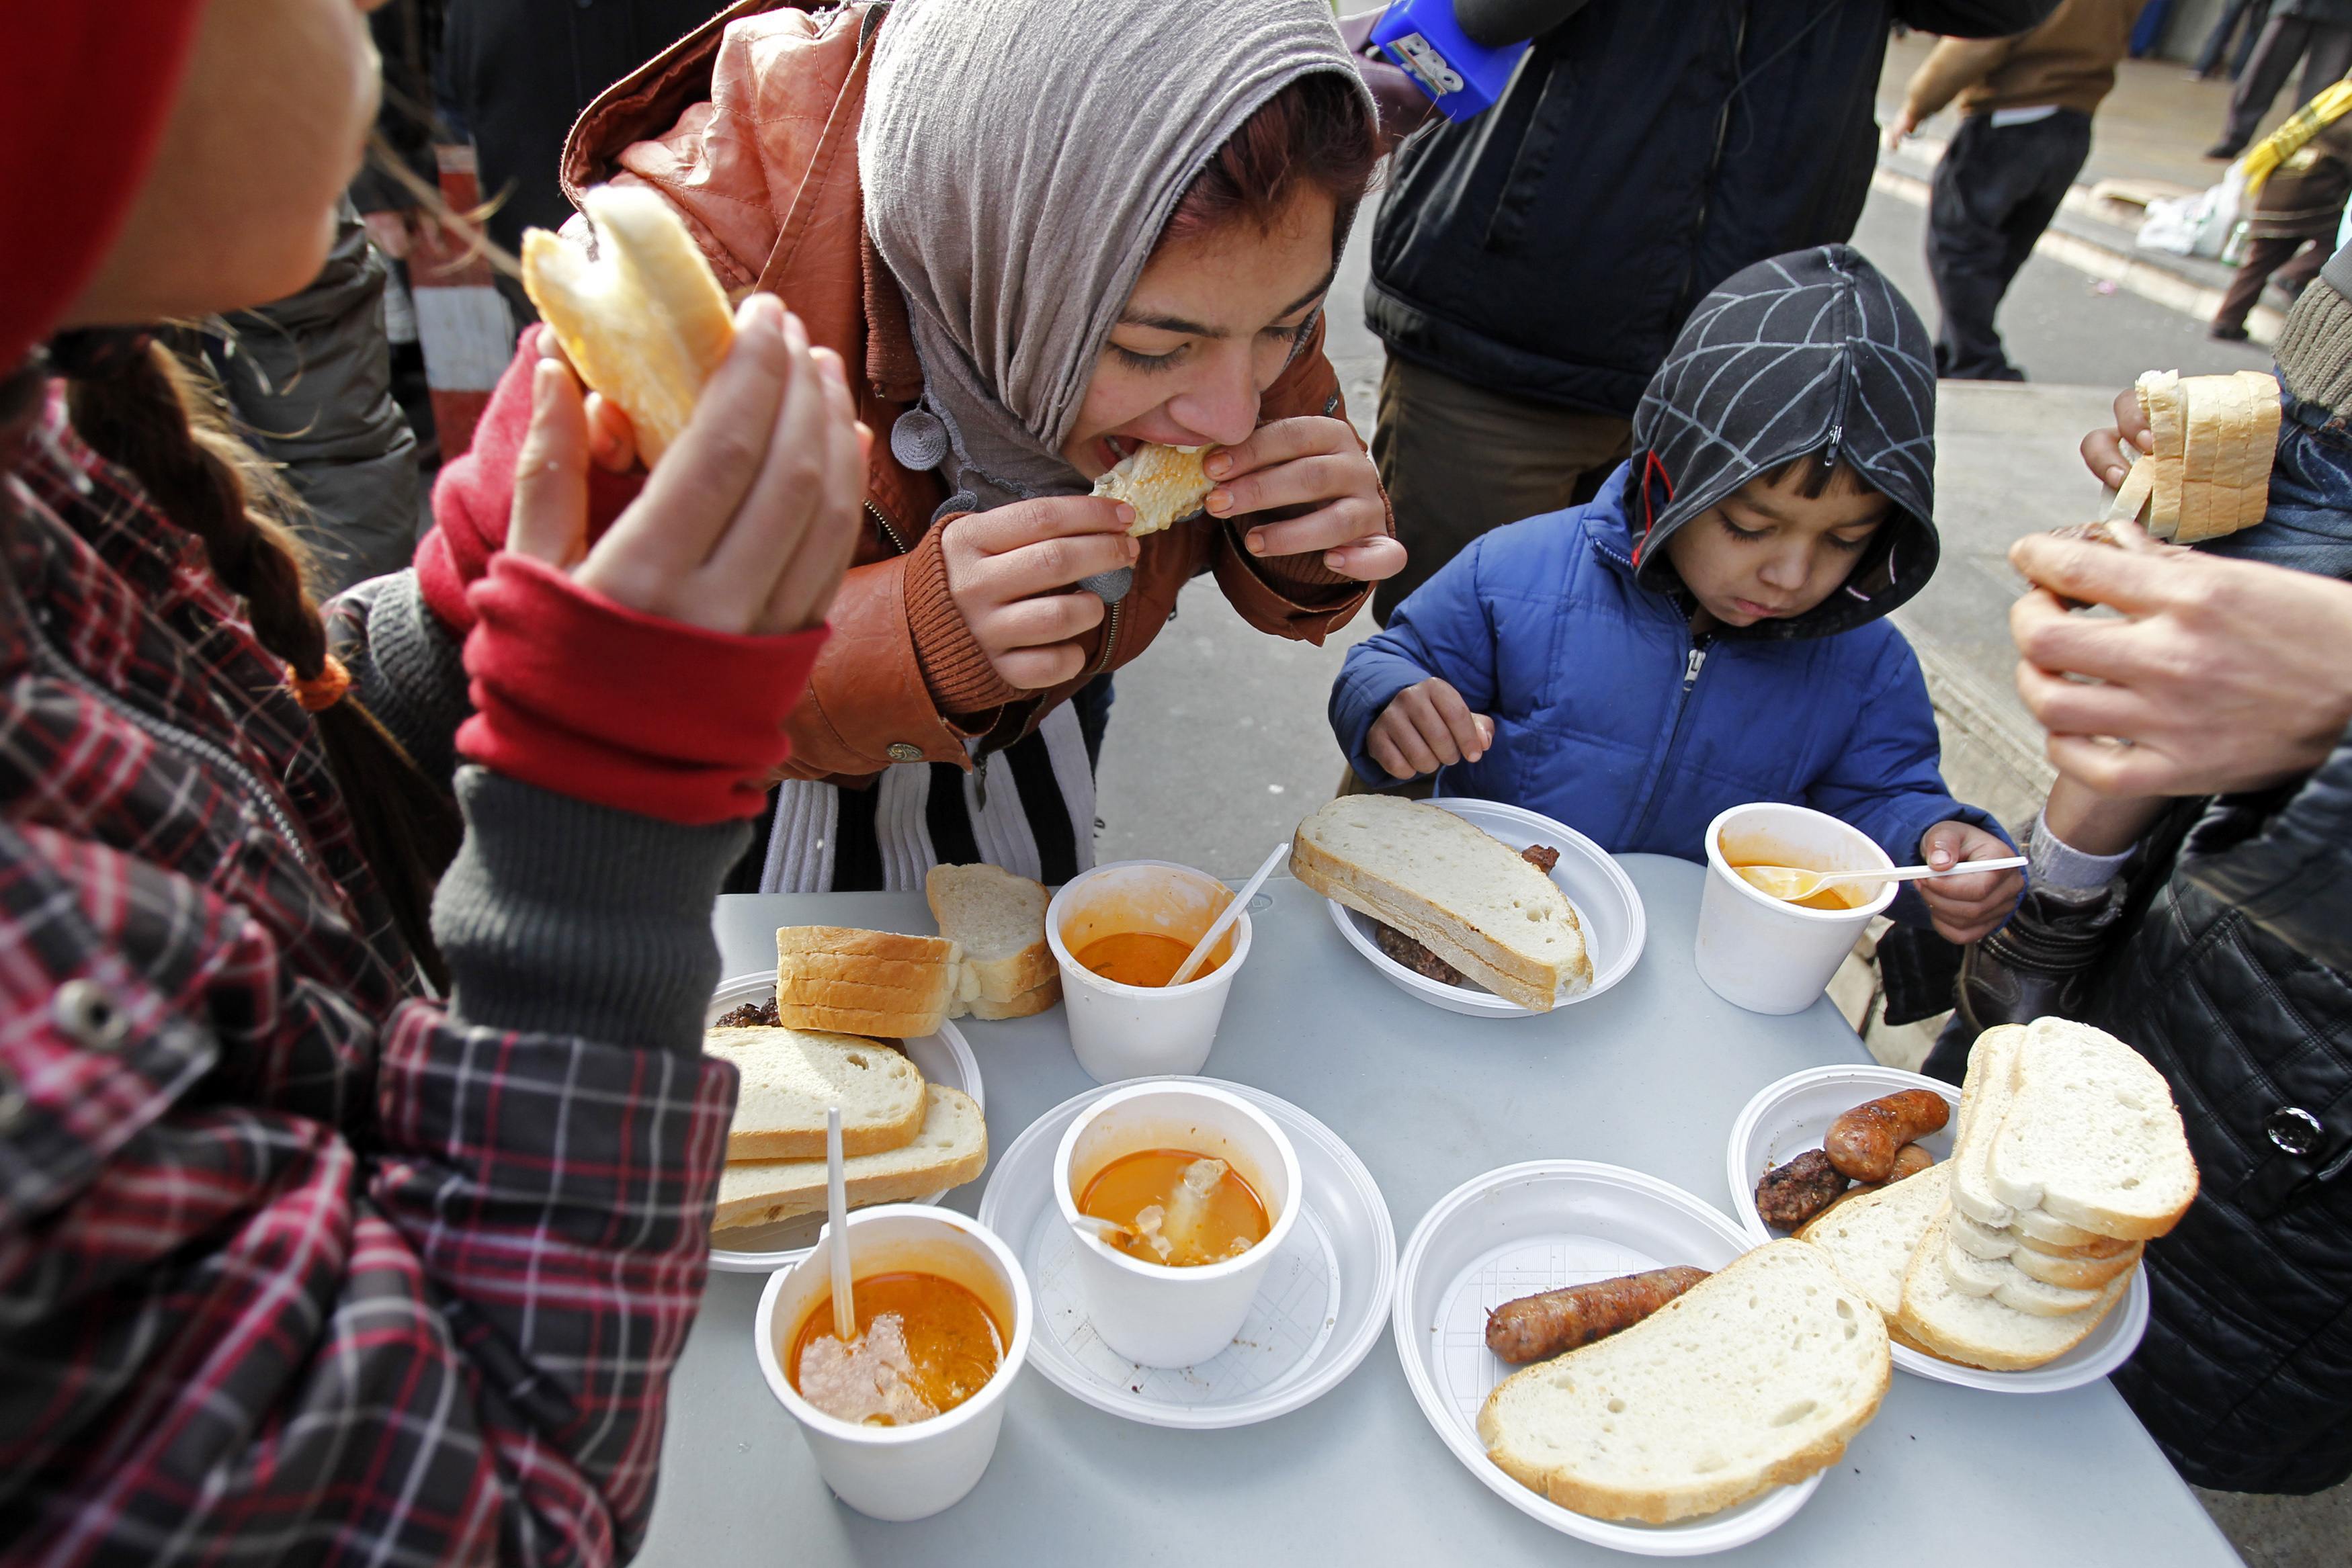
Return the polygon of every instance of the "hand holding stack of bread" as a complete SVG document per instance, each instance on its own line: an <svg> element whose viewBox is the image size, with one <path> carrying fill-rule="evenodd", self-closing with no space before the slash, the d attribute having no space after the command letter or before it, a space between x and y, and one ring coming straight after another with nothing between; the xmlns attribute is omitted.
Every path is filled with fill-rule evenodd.
<svg viewBox="0 0 2352 1568"><path fill-rule="evenodd" d="M2145 1242L2168 1232L2194 1200L2199 1178L2164 1079L2127 1045L2095 1029L2055 1018L1990 1030L1976 1043L1963 1091L1953 1157L1912 1177L1837 1204L1799 1234L1828 1250L1841 1272L1873 1301L1902 1343L1950 1361L1996 1371L2042 1366L2081 1343L2124 1296Z"/></svg>
<svg viewBox="0 0 2352 1568"><path fill-rule="evenodd" d="M917 1198L977 1178L987 1161L986 1128L979 1106L959 1089L924 1082L913 1063L885 1041L932 1034L950 1017L1012 1018L1040 1012L1059 998L1058 972L1044 940L1045 888L992 865L932 868L926 892L943 936L927 937L835 927L780 928L777 998L757 1025L716 1027L706 1035L706 1051L736 1062L741 1082L712 1228L732 1229L821 1212L825 1207L824 1131L828 1104L843 1108L845 1171L851 1207Z"/></svg>
<svg viewBox="0 0 2352 1568"><path fill-rule="evenodd" d="M2267 372L2249 371L2185 378L2170 371L2146 372L2134 388L2149 427L2154 450L2137 457L2111 503L2109 518L2141 520L2151 538L2183 544L2220 538L2263 521L2281 414L2278 382Z"/></svg>

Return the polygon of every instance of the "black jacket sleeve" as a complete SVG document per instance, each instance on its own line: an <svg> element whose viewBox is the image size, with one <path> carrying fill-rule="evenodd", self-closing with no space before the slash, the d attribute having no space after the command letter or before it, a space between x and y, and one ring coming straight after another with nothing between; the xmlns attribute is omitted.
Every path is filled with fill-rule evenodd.
<svg viewBox="0 0 2352 1568"><path fill-rule="evenodd" d="M1928 33L1955 37L1999 37L2022 33L2041 25L2057 7L2058 0L1898 0L1890 7L1893 18Z"/></svg>
<svg viewBox="0 0 2352 1568"><path fill-rule="evenodd" d="M2352 731L2329 758L2277 811L2260 817L2239 803L2224 800L2193 830L2178 862L2178 871L2301 953L2337 969L2352 971Z"/></svg>

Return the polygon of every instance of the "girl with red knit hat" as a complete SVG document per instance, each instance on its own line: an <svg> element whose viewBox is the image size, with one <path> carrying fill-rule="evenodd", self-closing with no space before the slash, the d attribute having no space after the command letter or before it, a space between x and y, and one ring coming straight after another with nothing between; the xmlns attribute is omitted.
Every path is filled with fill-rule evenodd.
<svg viewBox="0 0 2352 1568"><path fill-rule="evenodd" d="M857 528L863 460L843 370L770 295L750 298L710 396L626 511L588 538L590 406L560 361L538 363L505 548L467 589L474 626L461 648L412 594L383 591L320 611L305 594L275 489L146 327L280 297L316 272L375 105L364 0L0 0L0 1558L48 1562L615 1561L633 1552L650 1509L668 1373L695 1312L735 1078L699 1051L701 1010L717 976L710 900L759 811ZM638 672L684 667L697 684L653 687Z"/></svg>

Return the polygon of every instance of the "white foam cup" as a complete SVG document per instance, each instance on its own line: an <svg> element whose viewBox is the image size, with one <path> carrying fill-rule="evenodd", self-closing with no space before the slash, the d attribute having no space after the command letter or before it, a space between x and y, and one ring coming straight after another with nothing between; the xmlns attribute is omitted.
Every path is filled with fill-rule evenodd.
<svg viewBox="0 0 2352 1568"><path fill-rule="evenodd" d="M1137 932L1166 934L1191 948L1222 913L1232 891L1204 873L1171 862L1135 860L1100 866L1073 880L1056 893L1046 910L1046 936L1061 973L1066 1022L1075 1053L1085 1071L1101 1084L1145 1076L1196 1074L1208 1059L1234 978L1247 957L1251 942L1251 918L1244 911L1212 952L1218 967L1177 988L1142 988L1109 980L1080 965L1072 955L1101 936Z"/></svg>
<svg viewBox="0 0 2352 1568"><path fill-rule="evenodd" d="M1819 998L1869 923L1891 903L1901 884L1877 883L1874 896L1857 907L1834 911L1807 908L1767 894L1738 875L1730 862L1782 864L1825 872L1895 869L1884 850L1858 830L1825 813L1789 804L1758 803L1727 809L1711 821L1705 841L1709 871L1696 932L1696 960L1700 977L1723 998L1753 1012L1779 1015L1801 1012ZM1848 885L1856 892L1870 889L1867 883Z"/></svg>
<svg viewBox="0 0 2352 1568"><path fill-rule="evenodd" d="M1206 1082L1139 1082L1108 1093L1078 1116L1060 1141L1054 1167L1055 1200L1063 1218L1078 1231L1073 1276L1094 1330L1113 1351L1139 1365L1177 1369L1205 1362L1225 1348L1243 1325L1264 1275L1296 1222L1303 1188L1296 1149L1280 1127L1247 1101ZM1077 1225L1079 1195L1108 1165L1127 1155L1166 1147L1223 1159L1255 1192L1269 1214L1268 1235L1236 1259L1196 1267L1162 1266L1129 1257Z"/></svg>
<svg viewBox="0 0 2352 1568"><path fill-rule="evenodd" d="M854 1277L897 1271L927 1272L949 1280L978 1295L1007 1336L1003 1358L992 1380L964 1403L930 1419L898 1427L870 1426L840 1419L813 1406L793 1388L782 1365L793 1337L812 1311L830 1311L831 1280L827 1249L822 1243L793 1266L770 1275L754 1320L757 1361L772 1392L794 1418L824 1481L844 1503L878 1521L911 1521L934 1515L963 1499L980 1480L998 1443L1006 1394L1025 1362L1033 1332L1034 1306L1029 1288L1016 1257L1000 1239L964 1214L908 1203L860 1209L849 1216Z"/></svg>

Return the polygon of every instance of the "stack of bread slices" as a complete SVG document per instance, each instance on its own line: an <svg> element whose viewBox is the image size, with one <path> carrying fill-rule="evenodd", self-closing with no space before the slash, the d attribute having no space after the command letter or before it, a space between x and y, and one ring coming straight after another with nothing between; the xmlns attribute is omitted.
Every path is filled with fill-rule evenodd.
<svg viewBox="0 0 2352 1568"><path fill-rule="evenodd" d="M2046 1019L1988 1030L1976 1042L1963 1091L1952 1158L1908 1179L1836 1204L1799 1234L1828 1250L1842 1274L1877 1304L1898 1342L1948 1360L1991 1370L2024 1370L2051 1362L2081 1343L2124 1296L2147 1241L2167 1234L2193 1202L2199 1180L2177 1110L2161 1076L2125 1043L2085 1025Z"/></svg>
<svg viewBox="0 0 2352 1568"><path fill-rule="evenodd" d="M712 1029L706 1036L706 1052L735 1062L741 1082L712 1228L722 1230L767 1224L824 1210L826 1202L825 1135L827 1106L842 1107L847 1197L852 1207L919 1198L976 1179L987 1163L986 1128L979 1105L957 1087L929 1082L891 1041L933 1034L949 1017L1015 1018L1041 1011L1059 999L1058 971L1044 936L1046 889L992 865L935 866L927 878L927 896L943 936L929 937L837 927L786 927L778 931L777 1026Z"/></svg>

